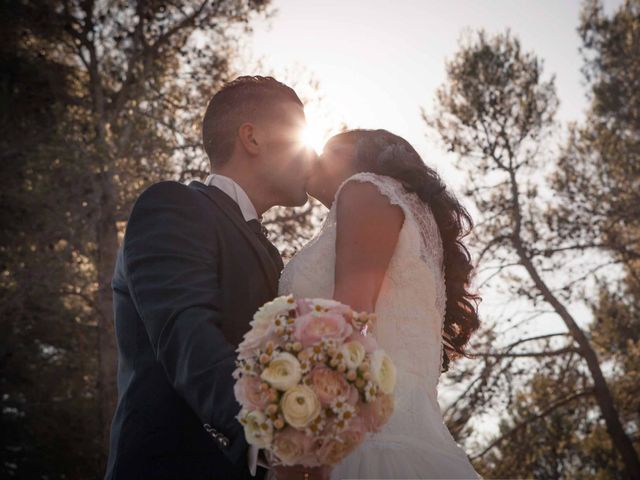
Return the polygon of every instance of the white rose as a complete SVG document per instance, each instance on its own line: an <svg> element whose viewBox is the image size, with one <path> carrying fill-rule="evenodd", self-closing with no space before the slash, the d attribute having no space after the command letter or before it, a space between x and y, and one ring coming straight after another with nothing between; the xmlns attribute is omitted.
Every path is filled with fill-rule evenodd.
<svg viewBox="0 0 640 480"><path fill-rule="evenodd" d="M371 355L371 365L370 370L373 381L377 384L381 391L386 394L391 394L395 388L397 372L396 374L396 368L390 357L382 350L380 349L375 351Z"/></svg>
<svg viewBox="0 0 640 480"><path fill-rule="evenodd" d="M351 341L344 344L340 349L340 353L342 353L346 367L350 369L354 369L358 367L363 361L365 357L366 353L365 349L361 343L356 341Z"/></svg>
<svg viewBox="0 0 640 480"><path fill-rule="evenodd" d="M262 373L261 378L275 388L284 391L296 385L300 382L302 374L301 366L297 358L288 352L280 352L274 356Z"/></svg>
<svg viewBox="0 0 640 480"><path fill-rule="evenodd" d="M244 430L246 439L249 444L254 445L260 448L265 448L270 446L273 436L273 425L268 421L266 416L262 412L255 410L248 413L244 411L241 413L241 417L244 421Z"/></svg>
<svg viewBox="0 0 640 480"><path fill-rule="evenodd" d="M318 298L314 298L310 301L312 301L313 305L319 306L325 308L331 308L338 307L342 305L340 302L330 299Z"/></svg>
<svg viewBox="0 0 640 480"><path fill-rule="evenodd" d="M253 319L249 324L251 328L244 336L242 341L236 350L239 354L239 358L250 358L253 354L253 350L260 347L267 337L274 329L274 320L277 315L287 312L295 307L295 302L292 295L281 296L263 305L254 315Z"/></svg>
<svg viewBox="0 0 640 480"><path fill-rule="evenodd" d="M270 326L277 315L283 313L287 312L295 307L295 303L292 295L287 295L278 297L262 306L254 315L253 319L250 323L254 329L259 329Z"/></svg>
<svg viewBox="0 0 640 480"><path fill-rule="evenodd" d="M321 404L315 392L309 387L305 385L298 385L286 391L281 400L281 408L285 419L292 427L300 429L304 428L317 418L321 411Z"/></svg>

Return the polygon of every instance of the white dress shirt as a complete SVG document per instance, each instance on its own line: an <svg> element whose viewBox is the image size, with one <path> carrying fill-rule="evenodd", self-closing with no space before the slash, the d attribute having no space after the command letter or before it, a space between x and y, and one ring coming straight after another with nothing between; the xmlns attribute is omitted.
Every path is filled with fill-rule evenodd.
<svg viewBox="0 0 640 480"><path fill-rule="evenodd" d="M259 220L259 217L253 204L244 190L244 189L231 178L217 174L212 174L207 177L204 183L209 186L214 186L218 188L233 199L239 206L245 220L246 221L254 219Z"/></svg>
<svg viewBox="0 0 640 480"><path fill-rule="evenodd" d="M239 206L245 221L249 221L254 219L259 220L259 217L253 204L244 190L235 181L228 177L216 174L212 174L207 177L205 181L205 185L217 187L234 200ZM258 459L259 448L250 444L247 457L250 472L252 476L255 476L258 464L268 469L269 466Z"/></svg>

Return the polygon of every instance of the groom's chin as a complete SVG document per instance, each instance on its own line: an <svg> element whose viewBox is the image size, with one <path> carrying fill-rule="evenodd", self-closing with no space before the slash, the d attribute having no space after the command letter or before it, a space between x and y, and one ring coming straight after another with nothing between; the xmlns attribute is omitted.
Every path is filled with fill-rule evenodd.
<svg viewBox="0 0 640 480"><path fill-rule="evenodd" d="M308 192L307 193L307 198L309 202L314 201L316 201L322 203L319 198L313 195L312 193Z"/></svg>
<svg viewBox="0 0 640 480"><path fill-rule="evenodd" d="M298 204L294 205L297 207L301 207L305 205L306 205L310 198L307 192L304 192L304 194L300 196L300 200Z"/></svg>
<svg viewBox="0 0 640 480"><path fill-rule="evenodd" d="M290 196L286 200L281 198L281 202L277 205L290 208L297 207L301 207L307 204L310 198L305 191L304 194L299 194L295 196Z"/></svg>

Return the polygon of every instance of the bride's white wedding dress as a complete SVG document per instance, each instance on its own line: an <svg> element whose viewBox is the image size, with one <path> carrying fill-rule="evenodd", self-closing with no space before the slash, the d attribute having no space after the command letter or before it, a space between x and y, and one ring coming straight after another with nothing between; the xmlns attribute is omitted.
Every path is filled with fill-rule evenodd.
<svg viewBox="0 0 640 480"><path fill-rule="evenodd" d="M429 207L413 193L407 193L399 182L392 178L369 173L359 173L347 179L336 192L336 200L343 186L350 181L373 183L391 202L403 208L405 219L395 250L384 278L375 308L377 321L372 330L380 345L391 356L397 367L395 410L388 423L335 467L331 476L332 480L352 478L479 478L461 447L456 443L444 423L437 399L437 389L442 363L442 337L446 298L442 259L442 245L436 222ZM287 265L281 277L279 293L305 297L333 298L334 287L336 226L337 227L335 200L318 235L301 249Z"/></svg>

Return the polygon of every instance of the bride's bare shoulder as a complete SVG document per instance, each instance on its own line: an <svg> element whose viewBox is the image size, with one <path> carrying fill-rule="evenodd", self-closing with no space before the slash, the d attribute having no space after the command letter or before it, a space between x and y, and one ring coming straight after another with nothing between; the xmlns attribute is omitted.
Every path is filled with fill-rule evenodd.
<svg viewBox="0 0 640 480"><path fill-rule="evenodd" d="M380 187L374 183L351 180L344 184L337 199L337 209L342 212L348 214L355 212L367 214L376 213L383 216L398 217L402 217L402 212L401 208L391 202L391 199L381 191Z"/></svg>
<svg viewBox="0 0 640 480"><path fill-rule="evenodd" d="M337 200L336 266L334 298L360 310L371 311L376 301L385 272L395 249L404 221L404 213L400 207L394 204L372 183L348 182L343 188Z"/></svg>

